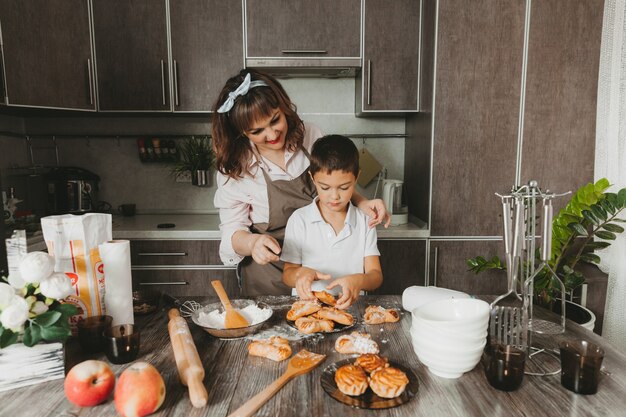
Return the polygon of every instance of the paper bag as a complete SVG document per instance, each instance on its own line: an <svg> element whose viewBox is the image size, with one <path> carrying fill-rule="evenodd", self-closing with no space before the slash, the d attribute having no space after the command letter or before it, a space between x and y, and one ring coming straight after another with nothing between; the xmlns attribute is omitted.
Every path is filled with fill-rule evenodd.
<svg viewBox="0 0 626 417"><path fill-rule="evenodd" d="M98 247L102 243L112 239L112 218L111 214L89 213L82 215L62 215L45 217L41 219L43 235L49 254L54 256L55 262L54 271L64 273L71 279L74 293L65 300L75 305L79 310L79 314L71 318L70 325L74 328L77 322L82 318L105 314L104 296L105 292L105 282L104 271Z"/></svg>

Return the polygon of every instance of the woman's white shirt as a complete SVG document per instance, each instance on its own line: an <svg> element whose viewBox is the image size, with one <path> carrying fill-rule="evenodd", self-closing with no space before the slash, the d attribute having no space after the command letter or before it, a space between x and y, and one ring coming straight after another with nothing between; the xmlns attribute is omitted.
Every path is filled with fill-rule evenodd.
<svg viewBox="0 0 626 417"><path fill-rule="evenodd" d="M239 230L248 230L253 223L264 223L269 221L269 206L266 181L258 164L264 164L264 169L272 180L293 180L302 174L309 166L309 160L301 149L294 152L286 150L284 155L286 170L284 170L272 162L258 154L256 150L250 164L250 170L253 176L246 176L238 180L234 180L218 172L216 177L217 189L214 199L214 206L219 209L221 238L220 249L220 258L225 265L236 265L244 258L235 252L232 246L232 235ZM303 146L309 153L315 141L323 135L320 129L316 126L305 122L305 133L303 141ZM249 146L254 146L251 141Z"/></svg>

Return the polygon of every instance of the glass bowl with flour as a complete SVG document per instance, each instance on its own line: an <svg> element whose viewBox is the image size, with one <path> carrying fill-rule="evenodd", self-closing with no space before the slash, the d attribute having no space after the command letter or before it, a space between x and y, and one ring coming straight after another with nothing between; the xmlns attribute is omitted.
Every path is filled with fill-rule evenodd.
<svg viewBox="0 0 626 417"><path fill-rule="evenodd" d="M224 328L225 316L225 311L222 304L219 302L208 304L197 310L191 316L192 321L208 333L216 337L223 339L231 339L243 337L257 332L272 316L273 312L272 308L264 303L246 299L241 299L237 300L231 300L231 305L235 308L246 318L250 325L242 328L228 329Z"/></svg>

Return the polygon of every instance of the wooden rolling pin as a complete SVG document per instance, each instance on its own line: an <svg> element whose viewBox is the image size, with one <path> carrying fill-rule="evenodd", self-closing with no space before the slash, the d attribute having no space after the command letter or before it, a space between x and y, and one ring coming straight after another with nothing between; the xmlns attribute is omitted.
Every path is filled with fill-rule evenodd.
<svg viewBox="0 0 626 417"><path fill-rule="evenodd" d="M168 315L169 319L168 328L170 338L181 383L188 387L190 399L193 406L197 408L202 408L207 404L208 398L208 394L203 383L205 372L185 319L181 317L178 310L174 308L169 310Z"/></svg>

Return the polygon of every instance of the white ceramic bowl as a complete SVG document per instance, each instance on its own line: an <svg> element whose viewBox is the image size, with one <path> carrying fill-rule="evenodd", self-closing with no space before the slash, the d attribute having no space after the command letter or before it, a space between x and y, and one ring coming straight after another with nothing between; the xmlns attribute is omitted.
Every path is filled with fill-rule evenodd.
<svg viewBox="0 0 626 417"><path fill-rule="evenodd" d="M480 360L482 353L482 349L477 353L468 354L463 357L441 357L444 355L438 355L433 351L425 349L419 345L414 345L415 352L422 363L427 366L432 373L441 377L448 378L459 378L462 374L471 370L477 365Z"/></svg>
<svg viewBox="0 0 626 417"><path fill-rule="evenodd" d="M446 299L427 304L413 310L412 314L413 320L421 320L432 325L440 328L444 327L450 330L473 330L475 327L479 329L488 326L490 310L489 304L484 301L475 299Z"/></svg>
<svg viewBox="0 0 626 417"><path fill-rule="evenodd" d="M458 353L463 353L469 351L474 351L477 349L483 348L486 342L486 337L471 339L472 340L454 341L449 339L431 335L421 332L418 330L412 330L410 332L413 344L418 344L428 348L431 350L440 351L450 355L454 355Z"/></svg>
<svg viewBox="0 0 626 417"><path fill-rule="evenodd" d="M415 320L412 325L410 330L414 330L422 335L438 339L443 339L450 343L459 344L476 342L487 337L487 326L476 326L475 330L464 332L452 331L444 327L438 327L423 321Z"/></svg>
<svg viewBox="0 0 626 417"><path fill-rule="evenodd" d="M448 289L430 286L426 287L422 286L410 286L403 291L402 298L402 305L405 310L409 311L413 311L414 309L426 304L443 299L458 298L470 298L468 294Z"/></svg>

